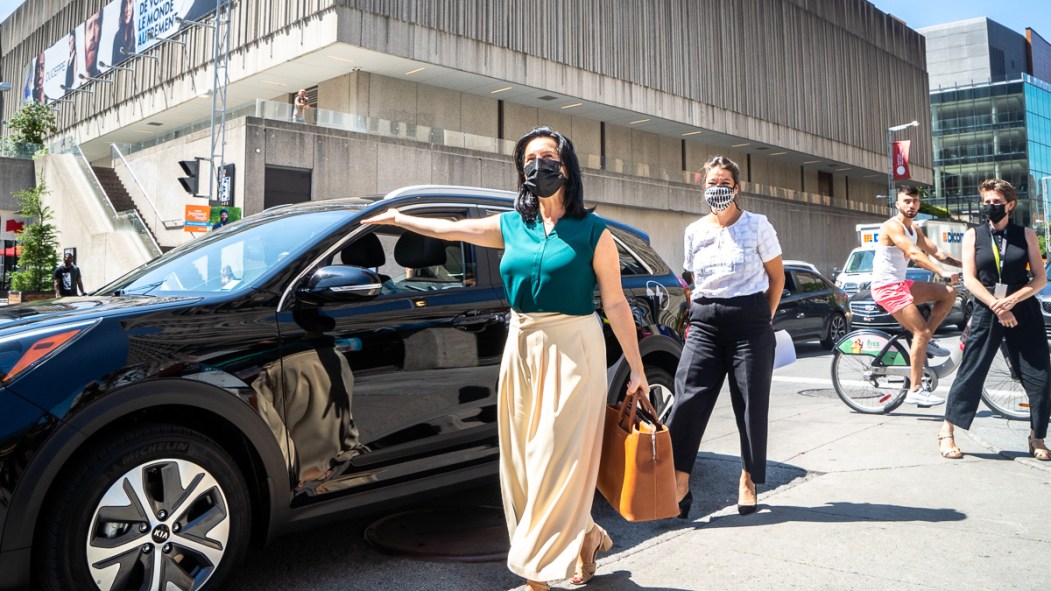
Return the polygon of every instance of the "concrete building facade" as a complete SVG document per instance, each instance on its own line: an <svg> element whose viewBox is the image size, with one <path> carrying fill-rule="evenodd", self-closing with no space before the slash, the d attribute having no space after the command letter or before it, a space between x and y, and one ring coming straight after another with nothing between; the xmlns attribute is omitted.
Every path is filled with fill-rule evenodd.
<svg viewBox="0 0 1051 591"><path fill-rule="evenodd" d="M408 184L443 183L513 188L514 177L508 156L514 139L538 124L560 129L574 140L584 166L586 197L601 213L642 227L674 269L682 263L682 229L707 210L697 188L697 171L711 154L725 154L742 165L744 206L771 217L788 258L808 259L826 270L840 262L855 242L854 224L884 217L887 161L886 128L922 117L929 110L924 38L865 1L743 0L728 4L713 0L630 3L592 0L528 3L480 0L392 1L358 0L243 0L232 3L225 162L233 165L233 205L247 215L277 203L382 193ZM190 239L182 223L186 205L208 203L182 191L178 161L209 156L213 28L184 24L170 43L156 44L61 99L55 157L79 158L118 175L157 244L163 248ZM60 42L99 8L93 0L68 0L50 4L26 3L0 26L0 66L4 79L21 80L36 55ZM896 137L912 140L911 169L917 182L933 182L929 129L920 125ZM291 94L307 88L312 104L305 124L292 122ZM102 230L61 226L63 243L81 243ZM105 194L104 183L85 172L85 189ZM19 101L7 101L3 116L11 116Z"/></svg>

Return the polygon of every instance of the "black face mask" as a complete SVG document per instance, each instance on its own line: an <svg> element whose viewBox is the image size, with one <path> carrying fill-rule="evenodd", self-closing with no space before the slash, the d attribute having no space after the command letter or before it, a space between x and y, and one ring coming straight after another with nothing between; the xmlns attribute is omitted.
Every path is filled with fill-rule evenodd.
<svg viewBox="0 0 1051 591"><path fill-rule="evenodd" d="M994 224L1000 222L1007 214L1005 204L982 204L981 211L982 215Z"/></svg>
<svg viewBox="0 0 1051 591"><path fill-rule="evenodd" d="M555 194L563 185L565 180L561 173L561 164L558 160L537 159L523 167L525 178L523 185L526 189L538 197L549 197Z"/></svg>

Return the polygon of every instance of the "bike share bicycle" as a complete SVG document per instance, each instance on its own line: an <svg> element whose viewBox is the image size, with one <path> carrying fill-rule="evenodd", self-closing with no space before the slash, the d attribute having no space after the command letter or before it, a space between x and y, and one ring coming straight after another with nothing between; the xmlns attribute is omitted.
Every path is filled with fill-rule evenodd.
<svg viewBox="0 0 1051 591"><path fill-rule="evenodd" d="M910 386L910 365L909 348L905 341L912 335L905 329L893 335L876 329L860 329L847 334L835 344L831 370L834 389L841 400L855 411L870 414L883 414L893 411L903 403ZM1029 420L1029 401L1007 352L1006 345L1002 343L999 354L994 358L981 395L982 401L995 412L1008 419ZM923 379L930 392L937 388L939 380L952 374L958 368L969 325L961 337L959 346L952 347L949 355L934 356L929 351L924 366Z"/></svg>

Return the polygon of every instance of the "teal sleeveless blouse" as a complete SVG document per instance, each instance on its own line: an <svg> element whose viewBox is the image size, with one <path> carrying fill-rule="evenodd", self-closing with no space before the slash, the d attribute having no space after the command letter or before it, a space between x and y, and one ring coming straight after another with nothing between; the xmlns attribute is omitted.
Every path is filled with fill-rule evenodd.
<svg viewBox="0 0 1051 591"><path fill-rule="evenodd" d="M593 266L593 256L600 237L607 226L602 219L591 213L580 219L564 217L559 220L549 234L545 235L543 222L539 218L533 223L526 223L517 211L509 211L500 215L500 227L504 242L504 252L500 265L500 272L511 308L522 313L555 312L571 315L588 315L595 312L594 293L597 281Z"/></svg>

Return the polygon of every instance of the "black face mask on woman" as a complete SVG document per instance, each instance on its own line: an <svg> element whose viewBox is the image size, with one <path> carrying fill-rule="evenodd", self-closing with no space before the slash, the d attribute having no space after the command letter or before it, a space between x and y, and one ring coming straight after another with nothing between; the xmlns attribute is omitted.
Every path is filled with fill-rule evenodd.
<svg viewBox="0 0 1051 591"><path fill-rule="evenodd" d="M988 219L994 224L1000 222L1007 214L1005 204L982 204L981 211L982 215Z"/></svg>
<svg viewBox="0 0 1051 591"><path fill-rule="evenodd" d="M549 197L555 194L563 185L565 180L561 173L561 164L558 160L537 159L524 166L523 171L525 178L523 185L530 192L539 197Z"/></svg>

